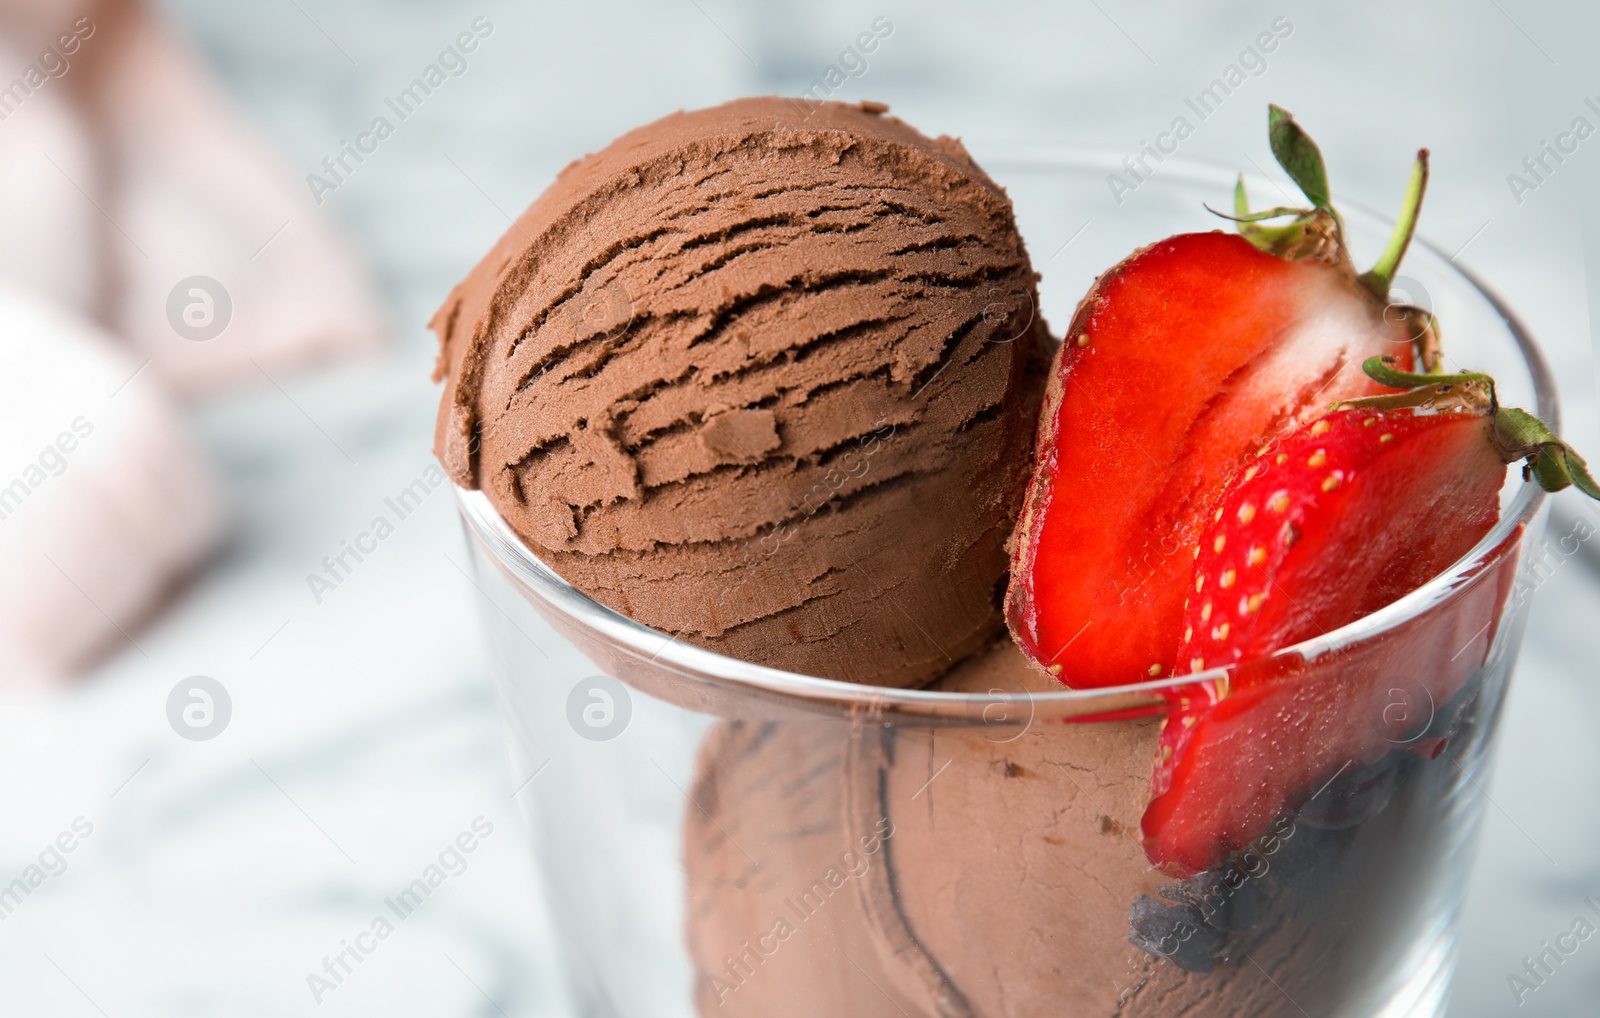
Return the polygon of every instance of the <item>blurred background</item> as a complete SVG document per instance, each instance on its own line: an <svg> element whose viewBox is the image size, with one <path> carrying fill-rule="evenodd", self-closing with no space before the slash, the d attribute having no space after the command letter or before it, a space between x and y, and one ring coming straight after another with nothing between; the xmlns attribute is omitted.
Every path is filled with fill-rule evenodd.
<svg viewBox="0 0 1600 1018"><path fill-rule="evenodd" d="M1600 457L1593 299L1599 295L1600 79L1591 56L1600 10L1574 2L1184 4L1111 0L1008 4L686 1L463 5L419 0L167 0L163 3L0 0L0 858L0 882L26 878L31 893L0 901L0 1008L16 1015L563 1015L558 971L501 743L477 613L494 610L470 577L447 487L392 506L427 471L436 398L427 320L451 287L565 164L645 120L747 94L802 92L880 17L894 28L833 97L878 100L927 133L961 136L977 158L1039 140L1135 154L1280 18L1293 29L1183 145L1183 157L1249 170L1266 163L1264 104L1288 106L1324 145L1336 198L1392 212L1416 147L1433 149L1433 180L1420 232L1499 292L1524 318L1560 377L1567 439ZM1586 944L1520 1005L1507 981L1600 897L1600 760L1594 752L1600 570L1592 541L1544 582L1515 680L1467 911L1451 1015L1589 1015L1600 998L1600 943ZM430 906L319 1006L305 979L479 817L492 830ZM395 525L359 560L346 549L382 515ZM1554 534L1592 510L1561 495ZM420 103L395 99L430 73L436 82ZM1072 230L1031 241L1040 264Z"/></svg>

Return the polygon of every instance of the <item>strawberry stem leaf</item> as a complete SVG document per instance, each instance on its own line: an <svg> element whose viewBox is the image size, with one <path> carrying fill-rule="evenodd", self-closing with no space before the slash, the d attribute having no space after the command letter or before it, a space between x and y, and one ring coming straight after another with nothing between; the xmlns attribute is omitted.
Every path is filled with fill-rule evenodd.
<svg viewBox="0 0 1600 1018"><path fill-rule="evenodd" d="M1411 173L1401 210L1386 248L1373 268L1361 276L1362 280L1380 299L1387 300L1391 283L1413 236L1429 176L1429 151L1425 148L1419 151Z"/></svg>
<svg viewBox="0 0 1600 1018"><path fill-rule="evenodd" d="M1494 398L1491 387L1477 381L1436 383L1397 393L1351 399L1334 404L1330 409L1359 408L1382 410L1415 409L1450 410L1487 414L1493 407Z"/></svg>
<svg viewBox="0 0 1600 1018"><path fill-rule="evenodd" d="M1276 160L1314 206L1332 213L1325 164L1319 148L1288 111L1274 104L1269 104L1269 142Z"/></svg>
<svg viewBox="0 0 1600 1018"><path fill-rule="evenodd" d="M1437 377L1441 372L1442 353L1441 328L1436 317L1425 309L1411 305L1405 305L1398 309L1409 317L1413 333L1412 342L1417 359L1427 374Z"/></svg>
<svg viewBox="0 0 1600 1018"><path fill-rule="evenodd" d="M1314 210L1279 207L1260 213L1250 213L1244 176L1241 172L1238 177L1234 191L1234 213L1230 215L1204 205L1207 210L1220 217L1235 222L1240 235L1259 250L1280 255L1302 231L1303 223L1314 214ZM1293 215L1295 220L1287 224L1272 226L1256 225L1259 221Z"/></svg>
<svg viewBox="0 0 1600 1018"><path fill-rule="evenodd" d="M1312 210L1300 208L1281 206L1253 213L1235 214L1230 214L1222 212L1205 205L1206 209L1214 215L1237 223L1248 224L1254 223L1264 220L1292 216L1305 217L1312 214Z"/></svg>
<svg viewBox="0 0 1600 1018"><path fill-rule="evenodd" d="M1524 458L1528 461L1523 474L1533 477L1546 491L1556 492L1573 485L1592 498L1600 500L1600 486L1590 474L1583 458L1561 440L1538 418L1520 409L1504 407L1494 415L1494 436L1508 462Z"/></svg>
<svg viewBox="0 0 1600 1018"><path fill-rule="evenodd" d="M1473 382L1486 383L1492 392L1494 382L1491 376L1474 372L1463 372L1455 374L1420 374L1398 370L1392 367L1393 358L1375 356L1362 363L1363 371L1372 379L1388 387L1398 389L1411 389L1419 387L1434 387L1440 384Z"/></svg>

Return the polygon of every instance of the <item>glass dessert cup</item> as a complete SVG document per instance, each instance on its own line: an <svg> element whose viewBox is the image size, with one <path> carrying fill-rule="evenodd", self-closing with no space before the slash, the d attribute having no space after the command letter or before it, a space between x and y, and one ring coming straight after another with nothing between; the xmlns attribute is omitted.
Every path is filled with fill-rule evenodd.
<svg viewBox="0 0 1600 1018"><path fill-rule="evenodd" d="M1445 574L1373 616L1245 667L1109 689L1067 690L1028 669L1009 644L967 663L925 691L867 687L781 672L721 656L633 622L574 589L530 553L479 492L458 492L491 639L514 771L579 1015L716 1015L1440 1015L1500 704L1528 613L1520 550L1541 536L1543 493L1513 473L1503 494L1501 522ZM1200 207L1229 201L1232 173L1169 161L1131 190L1119 157L1063 149L974 153L1011 195L1040 273L1043 310L1059 334L1093 277L1140 245L1181 230L1229 228ZM1298 790L1294 807L1216 869L1182 881L1150 866L1139 833L1165 696L1222 694L1253 706L1221 731L1224 746L1317 756L1318 786ZM1435 250L1416 244L1395 287L1440 316L1450 368L1488 370L1505 400L1555 423L1554 389L1531 341L1503 306ZM1358 264L1381 250L1389 224L1343 204ZM1251 181L1254 195L1276 194L1272 183Z"/></svg>

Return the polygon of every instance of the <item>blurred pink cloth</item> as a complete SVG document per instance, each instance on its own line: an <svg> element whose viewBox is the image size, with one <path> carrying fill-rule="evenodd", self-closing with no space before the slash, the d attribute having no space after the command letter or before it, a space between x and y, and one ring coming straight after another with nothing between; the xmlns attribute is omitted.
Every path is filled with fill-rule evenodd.
<svg viewBox="0 0 1600 1018"><path fill-rule="evenodd" d="M348 243L313 201L309 191L231 111L216 81L183 40L151 9L138 1L77 5L60 0L0 0L0 68L41 68L43 83L0 77L0 278L10 278L89 314L154 361L156 371L182 392L204 392L237 380L261 381L254 362L273 375L332 355L377 349L388 331L381 305ZM222 335L203 343L184 337L169 323L168 300L176 283L196 275L218 280L232 301L231 319Z"/></svg>
<svg viewBox="0 0 1600 1018"><path fill-rule="evenodd" d="M233 113L213 75L154 9L143 3L0 0L0 687L70 675L113 644L126 645L166 592L203 562L225 530L222 490L171 394L202 396L237 382L257 385L319 360L380 349L389 331L381 304L355 252L299 181Z"/></svg>
<svg viewBox="0 0 1600 1018"><path fill-rule="evenodd" d="M141 654L137 632L185 573L199 564L223 534L224 516L221 489L176 405L158 385L131 382L139 362L93 325L64 308L0 287L0 410L0 688L35 686L66 677L110 647L132 648Z"/></svg>

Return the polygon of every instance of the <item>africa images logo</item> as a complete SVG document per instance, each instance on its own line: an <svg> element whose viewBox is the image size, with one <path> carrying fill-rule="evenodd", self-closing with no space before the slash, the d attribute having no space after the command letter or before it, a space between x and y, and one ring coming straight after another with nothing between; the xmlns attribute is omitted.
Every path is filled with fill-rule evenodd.
<svg viewBox="0 0 1600 1018"><path fill-rule="evenodd" d="M625 730L631 718L632 710L631 698L625 686L617 680L607 675L594 675L581 680L575 684L567 699L566 710L569 723L574 732L586 740L597 742L613 740Z"/></svg>
<svg viewBox="0 0 1600 1018"><path fill-rule="evenodd" d="M206 342L222 334L230 323L233 309L230 292L217 280L207 276L197 275L181 279L169 292L165 309L169 325L179 336L194 342Z"/></svg>
<svg viewBox="0 0 1600 1018"><path fill-rule="evenodd" d="M170 690L166 703L166 711L169 724L178 735L190 741L208 741L221 734L231 719L232 707L230 695L221 683L209 676L195 675L181 680Z"/></svg>

